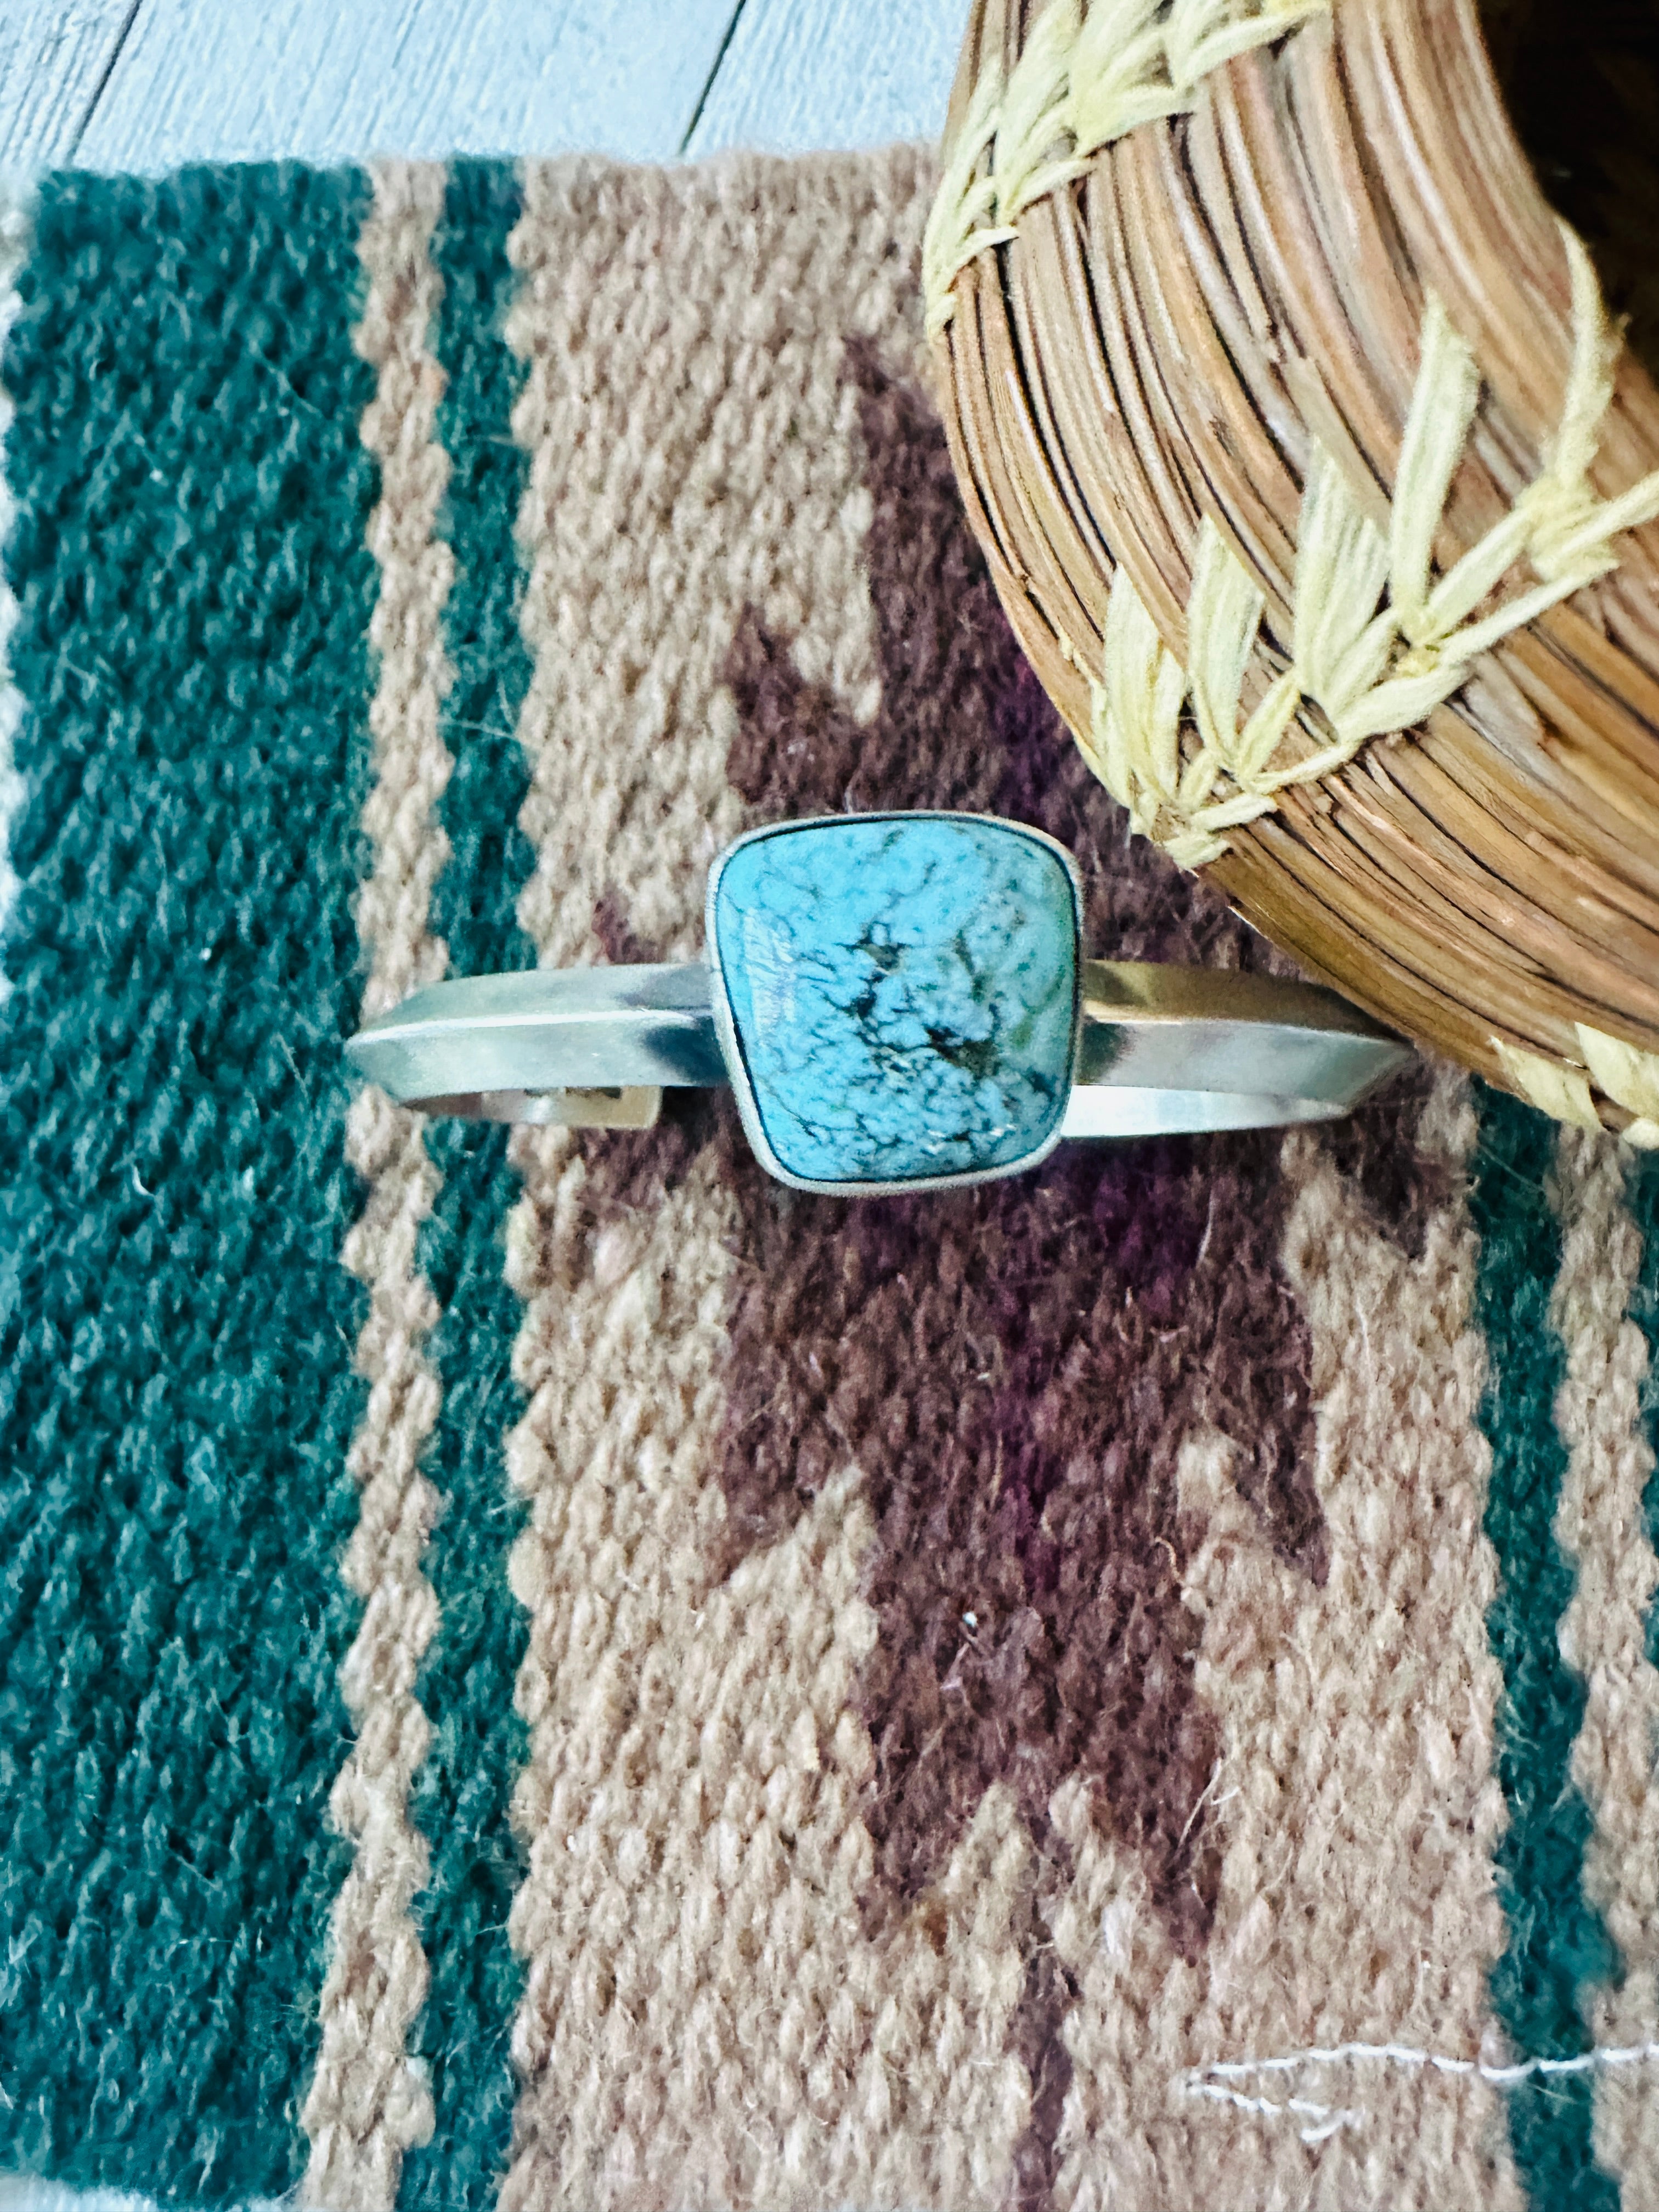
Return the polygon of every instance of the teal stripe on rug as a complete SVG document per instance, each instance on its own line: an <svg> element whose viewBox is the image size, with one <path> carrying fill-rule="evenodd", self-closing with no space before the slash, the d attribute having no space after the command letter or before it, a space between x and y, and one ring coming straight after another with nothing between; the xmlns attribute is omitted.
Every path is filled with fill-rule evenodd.
<svg viewBox="0 0 1659 2212"><path fill-rule="evenodd" d="M336 1564L357 1510L344 1460L362 1397L350 1368L362 1298L338 1260L359 1197L343 1158L345 1036L361 989L351 898L362 871L357 823L368 773L366 631L376 583L364 536L377 483L357 430L374 378L352 350L365 181L289 169L197 171L159 185L64 175L45 183L4 378L17 403L7 467L21 513L9 565L22 608L12 657L27 709L16 750L28 792L13 847L22 889L3 957L16 988L0 1018L0 2167L209 2203L279 2194L304 2171L296 2110L313 2051L330 1908L350 1856L326 1821L326 1796L349 1743L336 1678L356 1624Z"/></svg>
<svg viewBox="0 0 1659 2212"><path fill-rule="evenodd" d="M514 2085L507 2045L523 1974L507 1942L507 1917L522 1872L507 1820L512 1786L527 1756L527 1734L512 1704L526 1624L507 1583L507 1553L524 1519L508 1489L501 1447L521 1404L509 1370L522 1307L505 1280L505 1225L520 1186L507 1162L506 1130L441 1120L427 1135L443 1185L421 1241L421 1263L443 1313L431 1341L443 1397L429 1473L447 1502L428 1551L425 1568L440 1601L440 1626L416 1691L434 1733L412 1792L412 1816L431 1846L431 1879L419 1906L432 1986L412 2044L431 2065L436 2126L429 2145L408 2154L399 2203L427 2212L471 2212L492 2203L508 2155ZM513 283L505 245L520 210L517 183L507 164L455 163L432 252L444 284L436 349L448 382L437 429L453 467L442 530L455 551L456 574L446 610L446 646L456 674L441 725L455 767L438 810L453 854L434 888L429 927L447 941L452 974L534 966L533 949L517 925L514 905L533 857L515 822L529 780L515 726L532 669L516 620L521 580L513 530L526 479L526 459L511 442L510 415L521 376L501 331Z"/></svg>
<svg viewBox="0 0 1659 2212"><path fill-rule="evenodd" d="M1618 1958L1600 1918L1583 1897L1581 1874L1591 1815L1571 1779L1570 1758L1585 1706L1585 1686L1560 1658L1557 1628L1574 1589L1574 1573L1552 1533L1568 1457L1553 1416L1565 1355L1548 1310L1561 1256L1561 1230L1546 1189L1559 1139L1557 1125L1531 1108L1482 1085L1476 1087L1481 1130L1470 1204L1481 1245L1474 1308L1488 1347L1488 1377L1480 1416L1493 1455L1485 1527L1497 1554L1498 1584L1487 1626L1505 1686L1499 1709L1498 1769L1510 1817L1498 1850L1498 1891L1509 1925L1509 1944L1490 1977L1492 2004L1519 2057L1573 2057L1590 2047L1580 1992L1615 1975ZM1595 2162L1591 2142L1594 2079L1587 2074L1528 2081L1506 2092L1514 2160L1536 2212L1618 2212L1618 2186Z"/></svg>

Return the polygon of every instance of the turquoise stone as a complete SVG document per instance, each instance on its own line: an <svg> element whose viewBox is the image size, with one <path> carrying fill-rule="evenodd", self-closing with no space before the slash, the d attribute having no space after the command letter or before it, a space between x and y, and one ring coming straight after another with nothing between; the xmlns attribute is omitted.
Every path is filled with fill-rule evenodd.
<svg viewBox="0 0 1659 2212"><path fill-rule="evenodd" d="M828 822L784 829L737 848L720 871L712 904L713 941L757 1118L778 1163L790 1175L811 1182L898 1182L1005 1169L1039 1151L1059 1127L1070 1091L1078 969L1077 927L1072 878L1055 851L1016 828L963 817Z"/></svg>

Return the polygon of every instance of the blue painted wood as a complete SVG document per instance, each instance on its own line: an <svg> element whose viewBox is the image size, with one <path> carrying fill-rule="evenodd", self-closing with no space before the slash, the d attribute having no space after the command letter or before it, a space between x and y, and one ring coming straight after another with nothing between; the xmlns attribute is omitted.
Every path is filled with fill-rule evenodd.
<svg viewBox="0 0 1659 2212"><path fill-rule="evenodd" d="M70 160L103 170L158 170L190 160L291 156L331 161L379 150L435 157L454 152L547 153L581 148L646 161L744 144L789 151L938 136L965 15L965 0L914 0L900 17L886 0L356 0L345 19L337 0L278 0L258 8L210 0L3 0L0 7L0 170L27 171Z"/></svg>
<svg viewBox="0 0 1659 2212"><path fill-rule="evenodd" d="M72 161L77 137L116 52L131 11L132 0L0 0L0 173L29 172Z"/></svg>
<svg viewBox="0 0 1659 2212"><path fill-rule="evenodd" d="M889 0L746 0L687 148L695 155L741 144L786 152L872 146L902 139L936 140L940 134L967 15L967 0L911 0L902 9Z"/></svg>
<svg viewBox="0 0 1659 2212"><path fill-rule="evenodd" d="M379 152L437 158L453 153L545 154L580 148L645 160L671 158L679 151L730 27L738 0L656 0L656 4L617 5L617 0L354 0L348 13L334 0L276 0L258 6L218 0L144 0L79 145L79 164L104 171L159 172L186 161L296 157L323 163Z"/></svg>

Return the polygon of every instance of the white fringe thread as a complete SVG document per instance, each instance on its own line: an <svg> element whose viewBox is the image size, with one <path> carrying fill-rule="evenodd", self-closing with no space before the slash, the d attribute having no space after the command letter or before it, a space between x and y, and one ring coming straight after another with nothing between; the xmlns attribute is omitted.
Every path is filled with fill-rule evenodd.
<svg viewBox="0 0 1659 2212"><path fill-rule="evenodd" d="M1232 2083L1295 2072L1311 2065L1383 2064L1410 2069L1429 2069L1446 2075L1474 2077L1497 2087L1510 2088L1534 2077L1581 2075L1659 2061L1659 2041L1626 2046L1601 2046L1566 2058L1533 2057L1505 2064L1457 2057L1402 2045L1376 2045L1356 2042L1260 2058L1214 2062L1187 2070L1176 2082L1181 2094L1219 2102L1255 2116L1296 2118L1308 2123L1298 2130L1304 2143L1321 2144L1343 2129L1361 2124L1367 2116L1362 2108L1332 2107L1305 2098L1292 2097L1281 2103L1228 2086Z"/></svg>

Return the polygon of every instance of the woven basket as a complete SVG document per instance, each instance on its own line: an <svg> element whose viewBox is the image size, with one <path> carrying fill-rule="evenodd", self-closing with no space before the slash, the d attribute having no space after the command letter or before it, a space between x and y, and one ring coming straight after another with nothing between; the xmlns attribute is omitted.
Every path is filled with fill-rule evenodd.
<svg viewBox="0 0 1659 2212"><path fill-rule="evenodd" d="M1299 963L1388 1022L1570 1121L1659 1143L1659 396L1607 306L1591 253L1547 202L1512 126L1471 0L978 0L953 94L925 259L928 321L952 452L969 512L1018 635L1090 762L1140 831L1207 878Z"/></svg>

